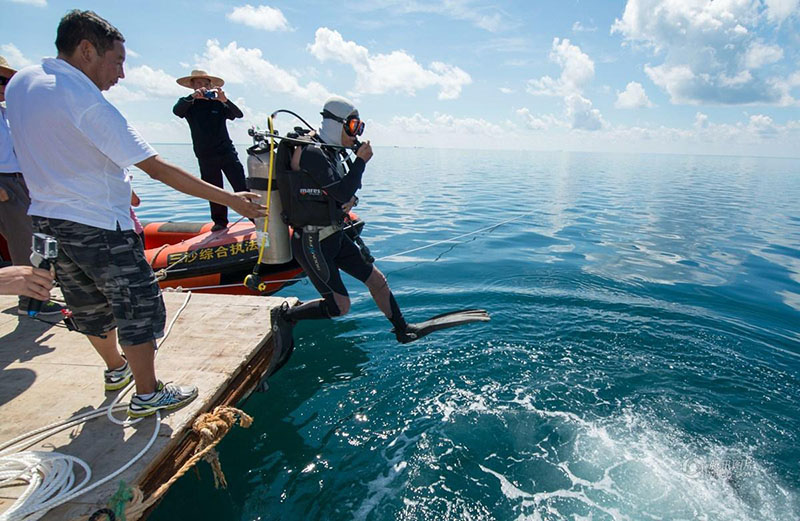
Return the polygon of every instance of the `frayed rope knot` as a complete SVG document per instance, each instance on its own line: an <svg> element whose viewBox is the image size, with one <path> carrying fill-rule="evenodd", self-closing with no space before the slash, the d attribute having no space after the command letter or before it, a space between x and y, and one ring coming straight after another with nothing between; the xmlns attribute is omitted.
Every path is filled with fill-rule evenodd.
<svg viewBox="0 0 800 521"><path fill-rule="evenodd" d="M141 491L138 487L131 488L131 492L133 497L125 509L123 516L117 518L132 521L140 518L144 512L157 503L175 481L185 474L201 459L208 461L212 468L214 474L215 486L225 488L227 484L217 453L214 448L238 421L241 427L248 428L253 424L253 418L237 408L226 406L218 406L212 412L202 414L194 421L192 429L200 439L194 453L182 466L173 477L159 487L150 497L145 500ZM84 516L81 520L88 519Z"/></svg>
<svg viewBox="0 0 800 521"><path fill-rule="evenodd" d="M221 406L216 408L210 413L204 413L197 418L193 425L193 431L201 438L195 454L205 451L208 447L203 458L211 467L213 472L215 488L227 488L227 482L221 467L218 453L213 448L238 421L243 428L250 428L254 419L241 410L228 406Z"/></svg>

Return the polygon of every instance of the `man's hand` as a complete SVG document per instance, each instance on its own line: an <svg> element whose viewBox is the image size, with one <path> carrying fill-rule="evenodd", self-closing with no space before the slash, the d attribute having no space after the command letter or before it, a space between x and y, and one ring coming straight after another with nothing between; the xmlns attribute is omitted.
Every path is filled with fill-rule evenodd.
<svg viewBox="0 0 800 521"><path fill-rule="evenodd" d="M50 299L50 295L49 291L52 287L52 277L50 271L26 266L9 266L11 267L0 268L0 294L17 295L25 296L37 299L42 301L46 301Z"/></svg>
<svg viewBox="0 0 800 521"><path fill-rule="evenodd" d="M216 99L221 102L226 103L228 100L223 89L220 87L216 87L218 88L214 89L217 93L217 97Z"/></svg>
<svg viewBox="0 0 800 521"><path fill-rule="evenodd" d="M365 141L367 142L363 142L356 153L356 156L362 159L366 164L370 160L373 155L373 153L370 141Z"/></svg>
<svg viewBox="0 0 800 521"><path fill-rule="evenodd" d="M205 94L207 90L204 86L200 88L195 90L192 94L192 98L197 99L205 99Z"/></svg>
<svg viewBox="0 0 800 521"><path fill-rule="evenodd" d="M266 206L253 201L258 199L261 197L256 194L248 192L239 192L232 194L232 201L228 206L240 214L248 218L253 219L267 216L266 215Z"/></svg>

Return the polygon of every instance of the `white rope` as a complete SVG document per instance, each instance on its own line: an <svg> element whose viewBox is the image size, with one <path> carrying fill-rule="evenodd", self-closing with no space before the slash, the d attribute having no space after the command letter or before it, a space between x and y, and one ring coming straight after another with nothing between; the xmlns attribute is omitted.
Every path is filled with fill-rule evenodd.
<svg viewBox="0 0 800 521"><path fill-rule="evenodd" d="M498 227L530 215L534 212L529 212L486 227L469 232L450 238L438 241L422 246L398 253L392 254L376 259L377 260L384 260L389 258L401 256L433 247L442 244L456 241L463 238L483 232L488 230L492 230Z"/></svg>
<svg viewBox="0 0 800 521"><path fill-rule="evenodd" d="M0 445L0 488L28 483L27 487L10 508L0 515L0 521L35 521L46 515L48 511L80 496L108 482L129 468L151 448L157 438L161 423L161 412L156 410L154 430L146 445L136 455L120 468L101 479L87 486L92 476L91 469L87 463L79 458L55 452L21 451L59 432L105 415L113 422L126 428L141 420L121 421L113 417L113 412L127 409L126 405L117 403L133 386L132 382L117 395L110 405L91 411L86 412L32 431ZM165 342L178 318L188 304L192 294L189 292L183 304L176 313L158 347ZM76 465L83 469L84 476L80 483L75 484Z"/></svg>

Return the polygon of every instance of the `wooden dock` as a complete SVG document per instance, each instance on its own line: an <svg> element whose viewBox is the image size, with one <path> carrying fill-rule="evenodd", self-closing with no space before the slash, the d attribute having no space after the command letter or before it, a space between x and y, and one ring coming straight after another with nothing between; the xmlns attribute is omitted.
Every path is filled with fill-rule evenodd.
<svg viewBox="0 0 800 521"><path fill-rule="evenodd" d="M269 310L282 302L284 298L266 297L192 294L187 306L180 314L171 333L159 350L156 359L157 376L162 380L198 385L199 397L187 406L165 414L154 446L129 469L106 484L50 512L44 519L66 521L89 515L103 506L116 491L120 480L143 490L145 498L167 481L191 454L198 440L191 430L192 423L198 414L209 411L218 405L234 405L254 389L269 364L273 351ZM105 393L103 386L103 362L83 335L16 315L16 297L0 296L0 443L49 424L110 404L116 393ZM133 427L123 428L102 417L60 433L26 450L54 451L79 457L92 466L92 483L121 467L142 449L152 436L155 424L154 417L144 419ZM169 323L188 297L183 293L164 293ZM0 488L0 514L10 507L22 488ZM116 417L125 418L124 410Z"/></svg>

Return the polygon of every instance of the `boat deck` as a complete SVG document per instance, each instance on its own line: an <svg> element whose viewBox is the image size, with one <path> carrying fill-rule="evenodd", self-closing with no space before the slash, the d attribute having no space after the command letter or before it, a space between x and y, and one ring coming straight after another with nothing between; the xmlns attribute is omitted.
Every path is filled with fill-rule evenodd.
<svg viewBox="0 0 800 521"><path fill-rule="evenodd" d="M44 520L69 520L88 515L101 508L116 491L120 480L141 487L146 498L172 475L191 454L197 440L190 427L196 416L219 405L234 405L253 390L268 366L273 350L269 311L285 299L273 297L192 294L185 309L180 313L171 333L159 350L156 359L157 374L161 380L196 384L200 395L188 406L165 414L154 446L124 473L92 491L50 512ZM109 404L116 393L104 393L102 372L105 366L83 335L16 315L17 297L0 295L0 444L36 429ZM122 428L103 417L57 434L27 450L55 451L79 457L89 464L93 472L92 483L120 468L143 448L152 436L156 422L152 416L131 427ZM164 293L169 325L188 296L183 293ZM22 488L0 488L0 513L8 509ZM124 410L117 417L124 418Z"/></svg>

